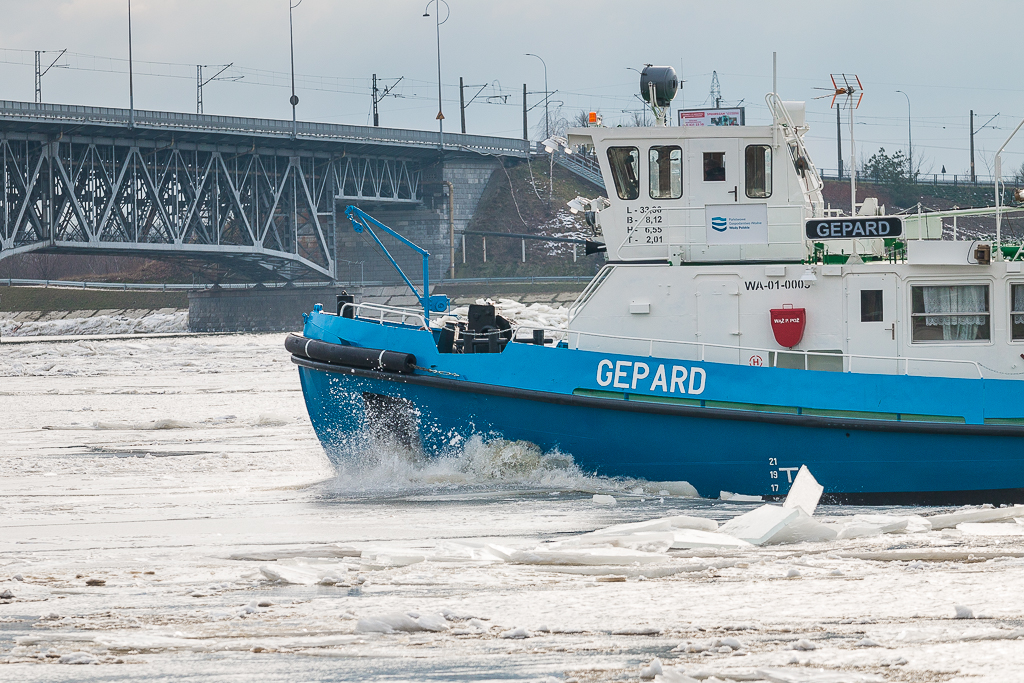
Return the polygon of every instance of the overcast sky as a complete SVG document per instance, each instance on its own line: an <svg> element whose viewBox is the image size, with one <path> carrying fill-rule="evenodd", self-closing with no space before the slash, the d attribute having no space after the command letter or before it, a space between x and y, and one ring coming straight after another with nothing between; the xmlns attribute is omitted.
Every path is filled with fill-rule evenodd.
<svg viewBox="0 0 1024 683"><path fill-rule="evenodd" d="M638 108L636 69L647 63L673 66L686 81L676 106L695 107L706 104L713 70L718 72L724 104L747 106L747 123L769 122L763 96L772 88L772 51L778 51L778 87L783 99L808 100L810 150L819 168L836 168L835 115L817 87L829 86L829 73L858 73L865 87L864 101L855 115L859 159L879 150L907 149L908 125L906 92L911 101L913 142L924 172L968 173L969 110L974 109L976 129L995 117L976 137L977 173L989 174L993 154L1024 115L1021 38L1024 9L1019 0L830 2L826 0L695 2L687 0L516 0L448 0L452 12L440 35L446 130L459 130L458 77L468 83L467 99L489 84L467 110L469 133L521 136L522 85L528 84L530 107L543 99L544 68L533 52L545 59L553 103L562 103L564 115L597 108L612 125ZM196 64L235 64L227 73L242 80L211 82L204 90L205 113L290 119L288 0L132 0L136 108L196 111ZM293 11L300 120L370 124L370 76L376 72L385 86L404 78L381 104L381 125L436 130L437 62L433 1L428 19L419 0L305 0ZM69 50L42 81L43 102L127 107L127 0L0 0L0 99L33 101L33 50ZM1004 152L1004 169L1017 169L1024 161L1023 132ZM543 123L542 105L530 111L531 129ZM848 127L843 123L844 160L849 161Z"/></svg>

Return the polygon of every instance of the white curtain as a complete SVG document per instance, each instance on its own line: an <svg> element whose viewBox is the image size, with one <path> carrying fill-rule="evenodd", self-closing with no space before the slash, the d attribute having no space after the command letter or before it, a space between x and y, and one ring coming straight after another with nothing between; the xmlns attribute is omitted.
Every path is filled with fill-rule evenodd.
<svg viewBox="0 0 1024 683"><path fill-rule="evenodd" d="M1013 310L1015 314L1013 322L1016 324L1024 324L1024 285L1013 285Z"/></svg>
<svg viewBox="0 0 1024 683"><path fill-rule="evenodd" d="M986 323L986 315L962 315L966 313L982 313L987 311L987 287L983 285L966 285L962 286L923 287L924 310L925 314L942 313L947 315L926 315L926 326L942 326L944 340L972 340L977 338L978 327Z"/></svg>

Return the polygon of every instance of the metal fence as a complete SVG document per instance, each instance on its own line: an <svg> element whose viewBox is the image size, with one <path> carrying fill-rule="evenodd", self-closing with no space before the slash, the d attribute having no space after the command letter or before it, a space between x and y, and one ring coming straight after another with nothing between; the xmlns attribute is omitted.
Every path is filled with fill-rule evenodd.
<svg viewBox="0 0 1024 683"><path fill-rule="evenodd" d="M973 181L969 175L941 173L918 173L910 183L917 185L934 185L992 187L995 177L991 175L976 175ZM823 180L842 181L849 181L851 176L846 168L840 177L836 169L819 169L820 176ZM877 183L878 181L869 175L864 175L858 172L857 179L858 183ZM1014 178L1004 176L1000 180L1009 187L1018 185Z"/></svg>

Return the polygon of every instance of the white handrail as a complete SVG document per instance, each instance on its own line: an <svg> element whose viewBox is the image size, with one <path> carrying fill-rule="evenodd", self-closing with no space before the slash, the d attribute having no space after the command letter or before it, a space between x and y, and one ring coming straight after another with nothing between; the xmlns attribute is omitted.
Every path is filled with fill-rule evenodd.
<svg viewBox="0 0 1024 683"><path fill-rule="evenodd" d="M344 306L353 308L355 318L370 319L375 319L379 322L383 322L386 320L385 315L397 316L400 317L400 324L407 325L406 319L411 319L414 321L419 321L419 327L427 328L427 325L423 313L415 310L366 302L354 303L344 304ZM376 313L376 315L370 316L364 316L359 313L364 309ZM392 319L388 322L394 322Z"/></svg>
<svg viewBox="0 0 1024 683"><path fill-rule="evenodd" d="M977 361L960 359L870 355L804 350L785 350L670 339L635 337L560 328L542 327L526 324L513 326L513 339L518 340L519 329L540 330L554 334L553 339L564 340L573 348L579 350L581 338L587 337L647 343L647 358L654 358L654 344L672 344L694 347L699 351L699 361L706 362L708 348L768 354L802 354L804 358L804 370L809 368L809 357L842 358L845 372L853 373L853 359L859 359L895 362L896 374L911 375L910 363L943 363L973 366L979 378L984 378L982 367ZM419 327L427 328L423 313L415 310L370 303L346 304L353 307L357 318L374 319L369 316L361 316L359 312L365 309L378 313L374 317L380 322L386 321L385 315L399 316L403 325L408 324L406 320L420 321ZM902 361L904 371L899 374L899 365ZM571 342L575 334L575 344Z"/></svg>
<svg viewBox="0 0 1024 683"><path fill-rule="evenodd" d="M802 354L804 358L804 368L808 369L808 357L832 358L843 358L844 372L852 372L853 359L892 361L896 363L897 374L910 375L910 363L947 363L973 366L979 377L984 378L981 365L977 361L945 358L933 358L898 356L883 356L862 354L832 353L823 351L770 349L766 348L728 345L693 341L637 337L555 328L544 328L527 325L516 326L516 332L519 328L528 329L542 329L565 338L572 348L579 349L581 338L588 337L647 343L647 358L655 357L653 350L655 343L674 344L695 347L699 350L699 361L704 362L707 357L706 350L710 348L768 354ZM904 366L904 373L898 373L900 361ZM575 334L575 344L571 343Z"/></svg>

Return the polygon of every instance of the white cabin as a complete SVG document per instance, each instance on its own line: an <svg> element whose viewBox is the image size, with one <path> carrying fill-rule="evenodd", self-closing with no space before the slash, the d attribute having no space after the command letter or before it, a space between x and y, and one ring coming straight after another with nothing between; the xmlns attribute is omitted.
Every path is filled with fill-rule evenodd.
<svg viewBox="0 0 1024 683"><path fill-rule="evenodd" d="M1024 277L1019 260L1005 260L998 246L976 241L941 241L942 216L904 220L904 232L898 239L873 238L820 240L806 238L805 221L826 217L819 176L803 145L803 103L784 103L772 94L767 97L776 122L770 126L609 128L595 127L571 130L569 144L592 146L601 166L610 205L598 213L596 223L606 242L608 263L570 310L570 344L585 349L753 365L872 373L1015 379L1024 378ZM806 310L806 327L798 344L788 348L777 343L769 311L789 307Z"/></svg>

